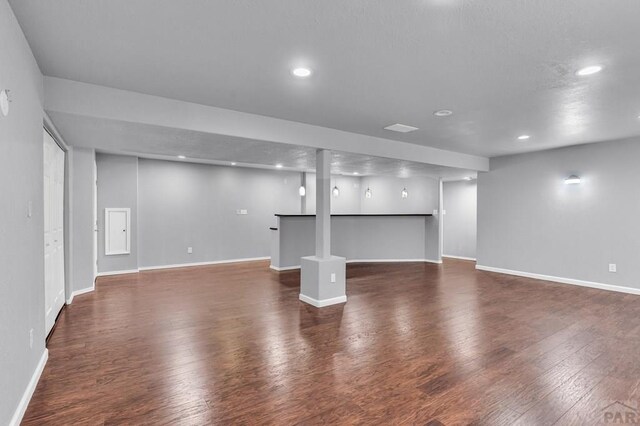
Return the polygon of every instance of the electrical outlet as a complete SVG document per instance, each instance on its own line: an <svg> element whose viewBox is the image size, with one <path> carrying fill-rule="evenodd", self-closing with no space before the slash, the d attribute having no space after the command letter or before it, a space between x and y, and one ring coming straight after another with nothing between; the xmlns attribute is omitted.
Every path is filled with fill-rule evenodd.
<svg viewBox="0 0 640 426"><path fill-rule="evenodd" d="M330 276L331 282L332 283L336 283L336 275L335 273L331 273L331 278Z"/></svg>
<svg viewBox="0 0 640 426"><path fill-rule="evenodd" d="M617 265L615 264L609 264L609 272L616 273L617 271Z"/></svg>
<svg viewBox="0 0 640 426"><path fill-rule="evenodd" d="M30 347L32 350L33 346L33 333L34 331L32 327L29 332L29 341Z"/></svg>
<svg viewBox="0 0 640 426"><path fill-rule="evenodd" d="M193 252L193 247L189 247L188 246L187 251L188 254L192 254Z"/></svg>
<svg viewBox="0 0 640 426"><path fill-rule="evenodd" d="M237 215L246 215L248 214L248 210L246 209L237 209L236 212Z"/></svg>

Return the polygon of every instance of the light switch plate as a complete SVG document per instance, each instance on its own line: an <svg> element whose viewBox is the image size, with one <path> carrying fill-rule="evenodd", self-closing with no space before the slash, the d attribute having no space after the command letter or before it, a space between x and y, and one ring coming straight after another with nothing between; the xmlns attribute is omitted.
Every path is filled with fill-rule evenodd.
<svg viewBox="0 0 640 426"><path fill-rule="evenodd" d="M615 264L609 264L609 272L616 273L617 271L617 265Z"/></svg>
<svg viewBox="0 0 640 426"><path fill-rule="evenodd" d="M236 211L237 215L246 215L248 214L248 210L246 209L237 209Z"/></svg>
<svg viewBox="0 0 640 426"><path fill-rule="evenodd" d="M335 283L336 281L336 275L335 273L331 273L331 283Z"/></svg>
<svg viewBox="0 0 640 426"><path fill-rule="evenodd" d="M192 247L188 247L187 249L187 253L190 254L194 253L193 252L193 248Z"/></svg>

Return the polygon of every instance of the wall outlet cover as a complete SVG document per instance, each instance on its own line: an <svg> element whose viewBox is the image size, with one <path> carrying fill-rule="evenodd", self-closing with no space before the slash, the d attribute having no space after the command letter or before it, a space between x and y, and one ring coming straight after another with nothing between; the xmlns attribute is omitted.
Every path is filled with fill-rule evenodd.
<svg viewBox="0 0 640 426"><path fill-rule="evenodd" d="M187 249L187 253L190 254L194 253L193 252L193 248L192 247L188 247Z"/></svg>
<svg viewBox="0 0 640 426"><path fill-rule="evenodd" d="M617 265L615 264L609 264L609 272L616 273L617 271Z"/></svg>
<svg viewBox="0 0 640 426"><path fill-rule="evenodd" d="M336 283L336 275L335 273L331 273L331 278L330 276L331 282L332 283Z"/></svg>

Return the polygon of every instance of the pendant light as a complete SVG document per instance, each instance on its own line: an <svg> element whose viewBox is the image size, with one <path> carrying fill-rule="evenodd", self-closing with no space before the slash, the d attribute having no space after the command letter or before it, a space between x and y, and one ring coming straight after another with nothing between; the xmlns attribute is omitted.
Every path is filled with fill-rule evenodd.
<svg viewBox="0 0 640 426"><path fill-rule="evenodd" d="M404 199L408 198L408 192L405 186L401 192L401 198Z"/></svg>
<svg viewBox="0 0 640 426"><path fill-rule="evenodd" d="M372 192L370 188L368 187L366 191L365 192L365 196L367 199L371 199L372 197Z"/></svg>
<svg viewBox="0 0 640 426"><path fill-rule="evenodd" d="M299 194L302 198L303 197L306 195L306 189L302 184L299 188Z"/></svg>
<svg viewBox="0 0 640 426"><path fill-rule="evenodd" d="M333 197L338 198L340 194L340 191L337 185L333 187L332 191Z"/></svg>

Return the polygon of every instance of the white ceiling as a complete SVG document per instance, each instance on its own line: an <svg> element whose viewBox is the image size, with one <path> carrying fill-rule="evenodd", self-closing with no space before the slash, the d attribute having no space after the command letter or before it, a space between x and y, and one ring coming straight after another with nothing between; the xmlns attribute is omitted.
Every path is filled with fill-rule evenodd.
<svg viewBox="0 0 640 426"><path fill-rule="evenodd" d="M208 1L142 0L78 1L10 0L44 75L58 77L301 122L476 155L493 156L640 135L640 57L638 53L640 0L407 0L403 1L333 0ZM606 66L602 73L588 77L575 77L574 70L594 62ZM289 70L296 65L310 66L315 73L307 81L291 77ZM382 128L395 122L415 126L421 130L405 134L388 132ZM431 112L444 108L456 111L452 117L436 118ZM515 140L523 132L532 136L527 142Z"/></svg>
<svg viewBox="0 0 640 426"><path fill-rule="evenodd" d="M49 112L50 117L56 124L57 130L64 134L66 142L73 146L97 149L101 151L142 157L228 165L232 162L236 162L238 166L244 166L274 169L276 164L281 164L285 170L315 171L315 149L310 147L296 147L291 145L254 140L158 126L88 117L56 112ZM372 175L403 177L441 177L447 180L459 180L465 177L474 177L478 174L474 171L364 155L333 151L332 166L332 174L354 175L354 172L361 176ZM187 159L179 160L177 155L184 155Z"/></svg>

